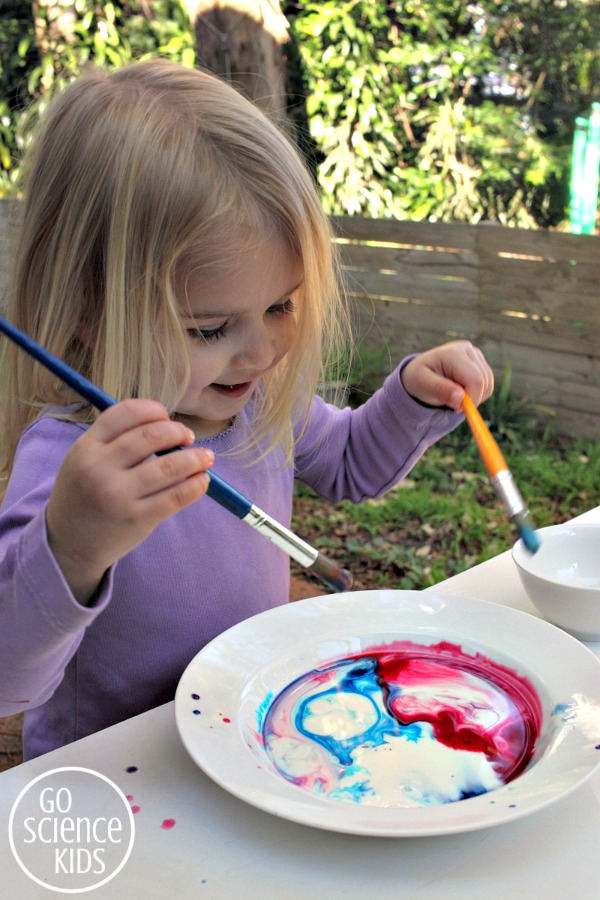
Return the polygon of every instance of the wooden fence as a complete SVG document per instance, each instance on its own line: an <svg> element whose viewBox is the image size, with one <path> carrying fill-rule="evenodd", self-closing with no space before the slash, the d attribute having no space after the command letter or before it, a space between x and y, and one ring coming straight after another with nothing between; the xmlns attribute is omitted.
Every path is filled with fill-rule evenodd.
<svg viewBox="0 0 600 900"><path fill-rule="evenodd" d="M511 366L513 393L520 398L553 409L558 429L595 438L600 436L600 237L531 230L511 229L489 224L477 225L418 223L345 217L334 220L357 332L358 355L373 380L380 381L403 355L458 338L469 338L482 349L500 379L507 363ZM9 237L14 233L15 201L0 201L0 297L5 287L10 254Z"/></svg>
<svg viewBox="0 0 600 900"><path fill-rule="evenodd" d="M594 438L600 436L600 237L507 228L490 224L477 225L417 223L344 217L335 220L349 294L354 308L359 357L371 361L368 367L379 366L383 376L403 355L458 338L469 338L482 349L500 380L508 363L512 372L512 391L518 397L553 410L557 429Z"/></svg>

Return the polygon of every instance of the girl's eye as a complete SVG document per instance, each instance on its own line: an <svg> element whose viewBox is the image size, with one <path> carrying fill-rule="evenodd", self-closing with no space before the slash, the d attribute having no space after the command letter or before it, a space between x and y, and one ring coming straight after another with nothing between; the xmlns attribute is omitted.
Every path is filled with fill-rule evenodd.
<svg viewBox="0 0 600 900"><path fill-rule="evenodd" d="M204 342L216 341L227 333L228 329L228 323L224 323L216 328L203 329L199 328L195 329L187 329L187 333L191 339ZM271 315L286 315L294 312L296 308L294 301L288 298L286 301L268 308L267 313Z"/></svg>
<svg viewBox="0 0 600 900"><path fill-rule="evenodd" d="M187 333L192 339L207 342L217 340L225 335L227 329L225 324L224 324L216 328L210 329L187 329Z"/></svg>
<svg viewBox="0 0 600 900"><path fill-rule="evenodd" d="M296 308L294 301L290 298L283 303L269 308L268 312L272 314L286 314L293 313Z"/></svg>

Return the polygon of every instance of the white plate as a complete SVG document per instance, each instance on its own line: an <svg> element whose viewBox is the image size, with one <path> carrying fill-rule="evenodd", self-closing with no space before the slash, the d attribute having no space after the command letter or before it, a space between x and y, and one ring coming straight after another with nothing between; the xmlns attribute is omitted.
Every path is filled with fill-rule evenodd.
<svg viewBox="0 0 600 900"><path fill-rule="evenodd" d="M213 640L192 660L180 680L175 699L176 724L188 753L209 777L234 795L259 808L289 820L337 832L383 836L426 836L463 832L501 824L536 811L573 791L600 766L600 662L584 645L557 628L531 615L481 600L418 592L381 590L320 597L276 608L244 621ZM443 641L460 646L466 656L485 657L533 685L541 704L542 722L534 756L525 770L513 780L490 791L455 802L429 806L370 806L315 794L287 780L278 770L263 745L262 724L274 697L300 677L335 660L357 655L374 646L407 640L430 647Z"/></svg>

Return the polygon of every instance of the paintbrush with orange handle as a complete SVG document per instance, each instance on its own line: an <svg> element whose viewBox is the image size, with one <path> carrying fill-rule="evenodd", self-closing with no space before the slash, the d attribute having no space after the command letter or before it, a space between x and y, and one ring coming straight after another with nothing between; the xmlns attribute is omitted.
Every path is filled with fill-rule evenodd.
<svg viewBox="0 0 600 900"><path fill-rule="evenodd" d="M501 451L470 396L465 392L463 403L463 410L491 479L509 518L528 551L533 554L539 549L540 543L536 531L529 518L529 512L519 491Z"/></svg>

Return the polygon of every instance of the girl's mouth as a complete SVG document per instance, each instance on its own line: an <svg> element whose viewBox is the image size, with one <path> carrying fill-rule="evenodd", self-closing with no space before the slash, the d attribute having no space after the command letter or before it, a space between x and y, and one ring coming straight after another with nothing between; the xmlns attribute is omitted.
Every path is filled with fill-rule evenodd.
<svg viewBox="0 0 600 900"><path fill-rule="evenodd" d="M245 382L231 385L212 383L211 387L222 395L233 398L237 398L242 396L249 391L252 385L252 382Z"/></svg>

